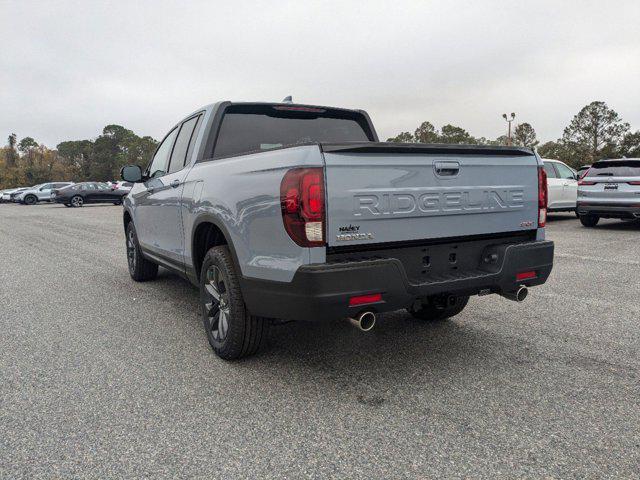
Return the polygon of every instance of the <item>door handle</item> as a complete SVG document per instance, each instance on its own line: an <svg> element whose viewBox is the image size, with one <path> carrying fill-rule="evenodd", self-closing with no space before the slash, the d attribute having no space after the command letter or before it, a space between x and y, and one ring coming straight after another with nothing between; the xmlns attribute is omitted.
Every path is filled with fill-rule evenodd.
<svg viewBox="0 0 640 480"><path fill-rule="evenodd" d="M434 163L434 169L437 177L454 177L458 175L460 169L460 165L458 162L450 161L438 161Z"/></svg>
<svg viewBox="0 0 640 480"><path fill-rule="evenodd" d="M170 185L172 188L176 188L181 184L180 180L176 179L174 179L170 184Z"/></svg>

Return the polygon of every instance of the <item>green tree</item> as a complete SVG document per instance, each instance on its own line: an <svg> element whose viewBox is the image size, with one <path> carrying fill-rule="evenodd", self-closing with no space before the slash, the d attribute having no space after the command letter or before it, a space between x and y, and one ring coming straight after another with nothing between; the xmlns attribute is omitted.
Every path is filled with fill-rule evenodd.
<svg viewBox="0 0 640 480"><path fill-rule="evenodd" d="M429 122L425 121L415 130L414 135L414 141L420 143L438 143L439 139L439 135L434 126Z"/></svg>
<svg viewBox="0 0 640 480"><path fill-rule="evenodd" d="M618 155L616 156L631 158L640 158L640 130L633 133L627 133L623 138L618 148Z"/></svg>
<svg viewBox="0 0 640 480"><path fill-rule="evenodd" d="M31 137L24 137L18 144L18 151L19 151L24 154L28 152L32 149L36 148L40 145Z"/></svg>
<svg viewBox="0 0 640 480"><path fill-rule="evenodd" d="M570 162L575 165L579 162L586 163L591 163L611 155L624 136L629 130L629 124L623 122L618 113L611 109L603 101L595 101L581 109L579 113L574 116L571 122L564 130L562 141L567 149Z"/></svg>
<svg viewBox="0 0 640 480"><path fill-rule="evenodd" d="M465 129L449 124L442 126L438 140L440 143L455 144L477 144L478 142L475 138L468 133Z"/></svg>
<svg viewBox="0 0 640 480"><path fill-rule="evenodd" d="M537 139L535 129L528 123L522 123L517 125L514 131L513 142L515 145L527 147L535 147L539 142Z"/></svg>
<svg viewBox="0 0 640 480"><path fill-rule="evenodd" d="M18 157L18 154L16 150L17 136L14 132L8 136L8 144L7 149L5 153L5 160L7 168L12 168L16 166Z"/></svg>
<svg viewBox="0 0 640 480"><path fill-rule="evenodd" d="M387 142L404 143L414 143L415 139L413 135L409 132L402 132L395 137L389 138L388 137Z"/></svg>

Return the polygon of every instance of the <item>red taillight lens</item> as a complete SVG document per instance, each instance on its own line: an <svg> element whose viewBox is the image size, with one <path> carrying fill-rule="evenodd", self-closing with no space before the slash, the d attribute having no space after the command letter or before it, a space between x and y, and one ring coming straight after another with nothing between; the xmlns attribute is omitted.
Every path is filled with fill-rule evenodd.
<svg viewBox="0 0 640 480"><path fill-rule="evenodd" d="M640 181L628 181L630 182L626 182L630 185L640 185Z"/></svg>
<svg viewBox="0 0 640 480"><path fill-rule="evenodd" d="M382 300L382 293L375 293L377 294L372 294L356 296L349 298L349 306L356 306L374 303L381 302Z"/></svg>
<svg viewBox="0 0 640 480"><path fill-rule="evenodd" d="M537 275L535 271L524 271L526 272L521 272L516 274L516 281L520 281L535 278Z"/></svg>
<svg viewBox="0 0 640 480"><path fill-rule="evenodd" d="M309 247L324 246L325 212L325 202L323 168L300 168L289 170L282 179L280 192L282 213L285 229L293 241L300 246Z"/></svg>
<svg viewBox="0 0 640 480"><path fill-rule="evenodd" d="M539 213L538 224L539 227L544 227L546 223L546 219L548 198L548 193L547 176L545 171L543 167L538 167L538 209Z"/></svg>
<svg viewBox="0 0 640 480"><path fill-rule="evenodd" d="M590 167L580 178L578 182L579 187L580 186L585 185L595 185L596 183L597 182L583 180L586 176L587 177L591 169Z"/></svg>

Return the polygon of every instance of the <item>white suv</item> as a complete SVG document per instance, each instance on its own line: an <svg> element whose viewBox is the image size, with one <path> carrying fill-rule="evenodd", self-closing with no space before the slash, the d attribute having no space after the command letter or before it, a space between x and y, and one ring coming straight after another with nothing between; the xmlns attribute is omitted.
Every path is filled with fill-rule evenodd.
<svg viewBox="0 0 640 480"><path fill-rule="evenodd" d="M544 168L547 175L548 193L548 212L569 211L576 211L577 201L578 177L577 172L562 162L554 159L542 159L544 164Z"/></svg>

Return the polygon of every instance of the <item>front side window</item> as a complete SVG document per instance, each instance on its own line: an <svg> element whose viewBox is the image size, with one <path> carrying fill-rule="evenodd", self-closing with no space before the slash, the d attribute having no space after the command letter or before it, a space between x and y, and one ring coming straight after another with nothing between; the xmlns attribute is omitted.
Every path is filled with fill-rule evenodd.
<svg viewBox="0 0 640 480"><path fill-rule="evenodd" d="M558 176L554 168L552 163L548 162L544 162L544 169L547 175L547 178L558 178Z"/></svg>
<svg viewBox="0 0 640 480"><path fill-rule="evenodd" d="M151 178L156 178L165 175L167 171L169 159L178 130L177 126L166 136L162 143L156 151L152 161L147 170L147 176Z"/></svg>
<svg viewBox="0 0 640 480"><path fill-rule="evenodd" d="M194 128L199 118L200 117L193 117L182 124L174 146L170 161L168 173L174 173L184 168L187 151L193 134Z"/></svg>
<svg viewBox="0 0 640 480"><path fill-rule="evenodd" d="M563 164L559 163L556 164L560 178L565 179L573 179L575 178L575 174L570 168Z"/></svg>

